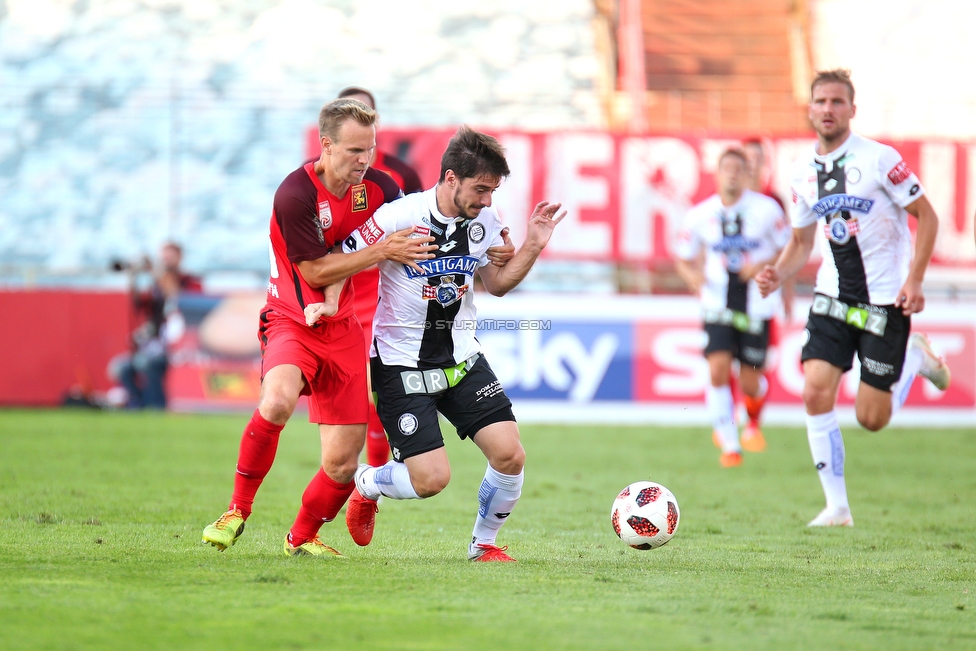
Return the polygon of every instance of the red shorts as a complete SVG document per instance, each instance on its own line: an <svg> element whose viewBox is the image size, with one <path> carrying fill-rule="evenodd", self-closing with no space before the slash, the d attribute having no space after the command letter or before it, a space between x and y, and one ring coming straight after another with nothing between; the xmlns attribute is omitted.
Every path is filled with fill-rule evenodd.
<svg viewBox="0 0 976 651"><path fill-rule="evenodd" d="M354 317L328 322L314 329L273 311L262 312L259 335L262 345L262 378L270 369L283 364L292 364L300 369L306 382L301 394L309 396L309 421L313 423L340 425L366 423L368 403L366 365L362 328Z"/></svg>
<svg viewBox="0 0 976 651"><path fill-rule="evenodd" d="M363 329L366 348L368 357L370 347L372 343L372 323L377 305L378 288L380 273L378 268L374 265L351 276L348 282L352 283L355 293L355 301L353 307Z"/></svg>

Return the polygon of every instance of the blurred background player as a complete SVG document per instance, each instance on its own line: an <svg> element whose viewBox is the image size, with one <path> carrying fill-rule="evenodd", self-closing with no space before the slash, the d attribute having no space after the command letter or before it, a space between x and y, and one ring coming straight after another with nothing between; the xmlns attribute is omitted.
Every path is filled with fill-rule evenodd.
<svg viewBox="0 0 976 651"><path fill-rule="evenodd" d="M742 150L747 160L747 188L770 197L776 201L785 215L786 204L773 188L771 174L768 166L763 141L759 138L748 138L742 142ZM795 291L795 284L794 279L790 279L781 286L781 298L783 314L787 322L792 321L792 310ZM770 347L775 346L778 342L778 333L777 318L771 324Z"/></svg>
<svg viewBox="0 0 976 651"><path fill-rule="evenodd" d="M178 300L181 293L200 293L203 286L199 277L185 272L182 268L182 247L174 242L164 242L160 247L157 264L146 258L135 264L119 261L112 263L113 270L127 272L129 276L133 318L140 324L132 329L131 350L114 358L109 362L109 376L115 378L125 390L126 398L125 407L132 409L166 409L168 402L165 386L165 380L169 367L169 347L183 335L185 325L178 308ZM144 289L139 288L139 278L145 275L151 276L149 287Z"/></svg>
<svg viewBox="0 0 976 651"><path fill-rule="evenodd" d="M780 336L779 314L770 319L769 341L767 351L767 358L761 395L758 399L736 391L735 372L730 377L730 386L737 403L737 414L744 410L747 420L747 429L761 432L760 425L761 413L766 401L766 396L771 374L778 360ZM743 140L741 149L747 160L747 189L769 196L776 201L785 214L786 206L782 199L773 189L772 180L762 139L755 137ZM792 321L792 309L795 292L795 281L791 279L780 288L781 297L782 315L786 322Z"/></svg>
<svg viewBox="0 0 976 651"><path fill-rule="evenodd" d="M764 297L770 295L807 263L819 228L826 234L821 240L822 263L819 268L801 356L804 375L803 399L806 408L809 445L826 499L826 506L807 526L853 526L844 473L845 449L834 406L843 373L851 369L855 352L861 361L860 380L855 405L857 421L869 431L880 431L903 404L916 374L921 374L943 391L949 386L950 372L944 361L935 356L925 336L910 333L910 315L924 310L923 280L934 247L939 221L918 179L895 149L851 132L850 123L856 111L849 70L819 72L812 83L809 117L819 138L815 148L795 162L792 172L792 237L775 264L764 268L756 278ZM914 257L907 215L917 218Z"/></svg>
<svg viewBox="0 0 976 651"><path fill-rule="evenodd" d="M242 435L232 496L228 510L203 531L202 539L222 551L235 543L251 513L256 493L273 464L281 431L292 414L301 395L308 395L309 421L319 425L321 463L303 494L299 512L284 542L284 552L293 556L343 556L318 538L319 529L334 518L353 490L353 478L364 443L368 403L363 331L352 309L351 288L341 286L344 279L384 258L411 266L430 257L429 237L408 238L412 230L394 234L351 255L329 255L335 245L364 223L380 205L403 195L389 175L368 168L375 146L375 111L355 99L338 99L325 105L319 113L320 158L291 172L276 190L270 224L271 266L266 303L259 316L259 337L262 343L262 379L259 403ZM305 306L324 302L323 318L307 325Z"/></svg>
<svg viewBox="0 0 976 651"><path fill-rule="evenodd" d="M744 394L755 403L761 403L768 386L763 374L769 338L770 322L780 305L778 292L763 298L753 279L757 272L775 259L789 237L782 210L774 200L762 194L747 189L747 161L741 149L727 149L719 158L716 176L717 193L692 208L685 218L676 247L676 269L692 291L700 296L707 342L703 352L709 364L710 383L706 391L706 403L721 451L720 464L726 468L742 464L741 450L763 451L765 440L758 426L758 409L755 423L745 429L741 442L734 416L734 400L729 382L733 359L739 360L739 383Z"/></svg>

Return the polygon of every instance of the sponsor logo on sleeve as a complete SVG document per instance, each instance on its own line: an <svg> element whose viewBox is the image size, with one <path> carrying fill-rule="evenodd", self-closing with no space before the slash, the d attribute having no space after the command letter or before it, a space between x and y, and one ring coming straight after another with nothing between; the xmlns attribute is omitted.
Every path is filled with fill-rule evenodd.
<svg viewBox="0 0 976 651"><path fill-rule="evenodd" d="M318 203L318 219L321 230L327 230L332 227L333 220L331 208L330 204L328 200L324 200Z"/></svg>
<svg viewBox="0 0 976 651"><path fill-rule="evenodd" d="M889 180L896 185L901 183L907 179L912 175L912 172L903 159L887 173L887 175Z"/></svg>
<svg viewBox="0 0 976 651"><path fill-rule="evenodd" d="M368 209L367 193L365 184L359 184L351 187L352 195L352 211L355 212L363 211Z"/></svg>
<svg viewBox="0 0 976 651"><path fill-rule="evenodd" d="M367 245L371 245L377 242L385 233L376 223L372 217L371 217L359 227L358 232Z"/></svg>

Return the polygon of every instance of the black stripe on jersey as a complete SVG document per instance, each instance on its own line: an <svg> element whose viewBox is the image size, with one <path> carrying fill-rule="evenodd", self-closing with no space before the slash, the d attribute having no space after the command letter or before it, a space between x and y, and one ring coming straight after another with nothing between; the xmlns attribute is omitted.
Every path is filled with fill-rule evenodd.
<svg viewBox="0 0 976 651"><path fill-rule="evenodd" d="M828 238L838 276L839 299L850 302L870 302L864 265L857 237L852 237L844 244L840 244ZM846 193L846 171L844 165L848 158L846 154L840 157L829 172L823 163L817 161L818 191L818 200L830 195ZM850 211L842 211L838 214L846 221L851 219ZM826 215L827 224L835 216L836 214ZM835 182L830 189L826 187L831 181Z"/></svg>
<svg viewBox="0 0 976 651"><path fill-rule="evenodd" d="M726 252L728 280L727 291L727 308L736 311L747 313L747 283L742 280L739 275L746 253L739 247L730 247ZM742 219L741 214L737 213L730 218L723 211L722 218L723 239L737 238L742 242Z"/></svg>
<svg viewBox="0 0 976 651"><path fill-rule="evenodd" d="M458 300L446 306L441 305L435 298L428 301L425 328L418 352L418 363L421 368L447 368L455 365L454 352L453 325L462 303ZM435 259L441 257L469 255L468 220L459 223L448 238L446 228L431 215L429 220L443 229L441 235L431 228L431 233L435 238L434 244L439 247L435 252ZM460 286L464 284L465 274L446 274L438 276L426 277L427 285L435 288L445 283ZM474 290L470 286L467 291Z"/></svg>
<svg viewBox="0 0 976 651"><path fill-rule="evenodd" d="M295 290L295 294L299 304L301 310L304 310L306 306L303 295L301 282L297 268L296 266L293 270L293 281Z"/></svg>

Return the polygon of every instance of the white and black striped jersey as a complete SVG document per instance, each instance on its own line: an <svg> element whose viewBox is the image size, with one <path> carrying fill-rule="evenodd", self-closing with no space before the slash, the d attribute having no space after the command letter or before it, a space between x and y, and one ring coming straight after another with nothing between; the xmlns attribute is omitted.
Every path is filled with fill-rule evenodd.
<svg viewBox="0 0 976 651"><path fill-rule="evenodd" d="M431 235L438 246L434 258L416 263L426 271L422 275L406 265L389 261L380 262L379 299L373 322L374 338L370 356L378 355L384 364L421 368L450 368L480 352L480 344L475 337L476 313L473 298L473 283L475 272L488 263L487 248L503 244L502 224L496 209L484 207L476 219L447 218L438 211L435 188L421 193L415 193L384 205L369 219L343 242L343 250L348 253L361 249L405 228L417 227L421 235Z"/></svg>
<svg viewBox="0 0 976 651"><path fill-rule="evenodd" d="M707 313L720 312L727 309L747 314L751 318L764 320L772 318L780 307L781 297L778 290L763 299L754 280L742 281L738 274L745 264L773 260L789 240L791 233L780 205L772 197L745 189L739 200L733 206L724 206L719 195L713 195L693 207L685 216L674 253L683 260L696 260L704 249L704 269L705 283L701 290L702 309Z"/></svg>
<svg viewBox="0 0 976 651"><path fill-rule="evenodd" d="M791 219L794 228L803 228L819 221L824 230L821 245L823 260L817 275L815 291L851 303L891 305L908 276L912 252L907 210L903 209L924 194L920 181L894 148L852 133L842 146L825 156L817 155L815 149L795 163L791 180L793 204Z"/></svg>

